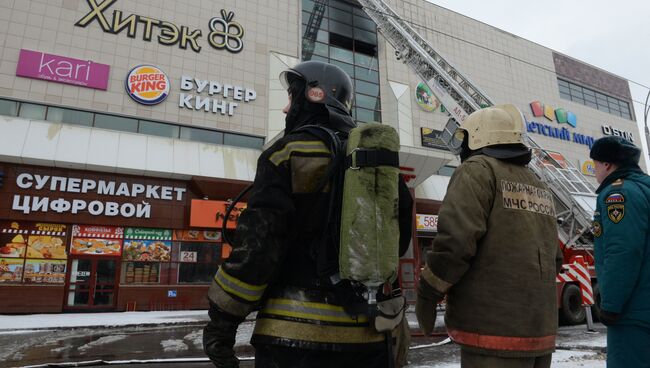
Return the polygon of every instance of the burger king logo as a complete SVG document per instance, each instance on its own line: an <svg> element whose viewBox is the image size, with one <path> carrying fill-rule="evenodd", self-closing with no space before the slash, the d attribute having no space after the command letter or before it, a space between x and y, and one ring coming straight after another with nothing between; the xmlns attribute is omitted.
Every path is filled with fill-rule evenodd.
<svg viewBox="0 0 650 368"><path fill-rule="evenodd" d="M132 99L141 104L148 105L155 105L165 100L169 94L170 86L170 81L166 74L160 69L151 65L140 65L133 68L128 74L125 83L125 87L127 92Z"/></svg>

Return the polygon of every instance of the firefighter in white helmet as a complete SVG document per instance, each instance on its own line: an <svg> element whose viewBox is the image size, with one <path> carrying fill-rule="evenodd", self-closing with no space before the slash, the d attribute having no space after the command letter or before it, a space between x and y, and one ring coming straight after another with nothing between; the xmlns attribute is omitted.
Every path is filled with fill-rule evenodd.
<svg viewBox="0 0 650 368"><path fill-rule="evenodd" d="M462 162L453 175L439 213L438 234L431 250L426 256L426 265L419 279L416 313L420 326L427 335L433 330L436 316L435 305L447 296L445 323L450 337L461 346L461 367L533 368L550 367L557 327L557 313L555 277L561 266L562 258L558 243L554 203L550 191L527 166L531 159L531 151L524 143L525 121L520 111L513 105L500 105L479 110L470 115L455 133L456 145Z"/></svg>

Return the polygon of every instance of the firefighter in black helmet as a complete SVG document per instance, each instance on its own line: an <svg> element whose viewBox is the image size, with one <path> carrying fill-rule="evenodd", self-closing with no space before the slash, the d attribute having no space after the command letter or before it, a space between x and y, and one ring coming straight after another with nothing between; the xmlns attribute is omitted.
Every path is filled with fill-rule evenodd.
<svg viewBox="0 0 650 368"><path fill-rule="evenodd" d="M305 125L323 125L333 130L344 139L348 132L357 125L351 117L353 86L348 75L340 67L316 61L306 61L281 73L280 78L289 95L289 103L284 109L286 120L284 136L261 154L247 208L241 215L236 229L231 256L218 269L208 293L211 320L204 330L204 349L216 367L239 367L233 351L237 327L251 311L259 310L251 342L256 349L255 367L389 367L389 352L384 334L376 332L369 322L365 311L352 310L354 306L367 303L348 284L331 282L318 273L319 264L333 261L316 255L315 246L322 237L330 204L330 185L322 185L333 156L332 147L327 140L299 128ZM410 243L412 198L403 184L400 196L400 252L404 252Z"/></svg>

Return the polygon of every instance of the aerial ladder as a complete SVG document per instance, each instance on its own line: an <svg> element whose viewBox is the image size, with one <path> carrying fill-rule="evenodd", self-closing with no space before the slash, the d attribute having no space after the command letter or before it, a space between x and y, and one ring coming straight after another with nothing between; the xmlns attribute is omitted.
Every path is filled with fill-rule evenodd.
<svg viewBox="0 0 650 368"><path fill-rule="evenodd" d="M315 0L314 5L303 36L303 60L311 60L314 50L316 41L326 7L325 0Z"/></svg>
<svg viewBox="0 0 650 368"><path fill-rule="evenodd" d="M470 114L478 109L494 105L491 99L480 89L445 59L415 30L382 0L357 0L367 14L376 24L379 31L394 48L397 59L403 61L423 80L448 111L450 118L443 131L441 139L451 148L455 143L453 137L457 128L466 118ZM561 159L539 146L530 136L525 136L533 152L532 159L529 166L536 175L547 184L553 193L558 223L558 234L563 250L582 250L592 257L593 237L591 230L593 213L595 209L595 187L569 162Z"/></svg>

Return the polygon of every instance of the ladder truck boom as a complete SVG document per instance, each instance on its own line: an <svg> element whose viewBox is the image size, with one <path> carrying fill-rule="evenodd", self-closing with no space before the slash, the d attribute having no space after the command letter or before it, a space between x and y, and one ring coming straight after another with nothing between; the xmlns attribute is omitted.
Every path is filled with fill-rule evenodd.
<svg viewBox="0 0 650 368"><path fill-rule="evenodd" d="M410 67L428 86L449 112L450 118L443 131L442 140L453 149L453 136L456 129L465 119L470 114L478 109L494 105L490 98L437 52L425 39L382 0L357 0L367 14L376 24L379 31L396 51L396 57ZM540 147L530 136L526 135L529 144L533 151L533 157L529 166L535 174L549 186L554 196L560 241L568 248L591 250L593 245L591 230L592 213L595 208L594 188L570 162L562 160Z"/></svg>

